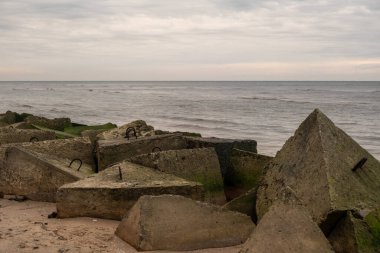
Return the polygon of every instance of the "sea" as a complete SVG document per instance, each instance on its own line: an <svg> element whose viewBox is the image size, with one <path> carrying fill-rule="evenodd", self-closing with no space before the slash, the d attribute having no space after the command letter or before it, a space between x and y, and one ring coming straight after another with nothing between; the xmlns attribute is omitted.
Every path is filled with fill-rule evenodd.
<svg viewBox="0 0 380 253"><path fill-rule="evenodd" d="M196 132L208 137L212 136L224 138L253 139L258 141L258 153L273 156L293 134L302 121L317 107L325 113L335 124L346 132L380 161L380 82L309 82L299 81L295 82L285 81L270 82L254 81L243 82L233 81L203 81L181 82L173 81L147 82L125 81L120 82L102 81L6 82L0 82L0 112L10 111L25 112L52 118L59 117L70 117L73 122L88 124L100 124L111 122L121 125L137 119L142 119L157 129L163 130Z"/></svg>

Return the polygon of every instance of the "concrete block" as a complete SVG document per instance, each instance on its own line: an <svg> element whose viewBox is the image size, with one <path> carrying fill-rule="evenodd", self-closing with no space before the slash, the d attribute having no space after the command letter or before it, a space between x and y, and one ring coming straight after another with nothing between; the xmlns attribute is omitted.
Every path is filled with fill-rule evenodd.
<svg viewBox="0 0 380 253"><path fill-rule="evenodd" d="M333 253L331 246L318 226L312 219L307 210L299 206L286 204L278 202L271 206L269 210L260 221L250 237L244 245L240 253Z"/></svg>
<svg viewBox="0 0 380 253"><path fill-rule="evenodd" d="M22 143L2 145L0 148L0 160L5 160L5 152L8 147L19 147L39 153L44 154L55 156L71 160L75 159L79 159L85 164L90 165L96 172L96 159L94 151L94 146L88 138L78 137L78 138L50 140L38 142L28 143Z"/></svg>
<svg viewBox="0 0 380 253"><path fill-rule="evenodd" d="M141 137L154 132L154 128L146 123L145 121L141 120L137 120L132 122L131 122L121 126L117 128L102 132L97 135L98 139L103 140L107 140L124 139L126 135L126 131L128 128L132 128L136 131L136 135L137 137ZM135 138L132 132L130 135L131 138Z"/></svg>
<svg viewBox="0 0 380 253"><path fill-rule="evenodd" d="M363 217L361 214L351 211L347 211L346 215L340 220L337 225L329 235L328 238L336 253L380 253L380 208L373 211Z"/></svg>
<svg viewBox="0 0 380 253"><path fill-rule="evenodd" d="M83 165L79 172L76 168L69 168L70 162L71 161L44 154L37 153L26 149L14 147L7 148L5 164L0 169L0 192L7 194L21 195L25 196L29 199L38 201L55 202L56 192L59 187L67 183L73 182L83 178L92 172L91 167Z"/></svg>
<svg viewBox="0 0 380 253"><path fill-rule="evenodd" d="M103 170L109 166L130 158L134 156L142 154L151 153L153 149L157 147L163 151L167 150L171 150L182 149L186 148L186 143L182 136L177 134L169 134L165 135L137 138L124 139L110 140L99 140L97 148L97 154L99 170Z"/></svg>
<svg viewBox="0 0 380 253"><path fill-rule="evenodd" d="M131 207L135 204L139 197L146 195L177 194L199 200L203 198L202 186L198 183L189 181L139 165L127 162L123 162L106 169L91 177L60 187L57 194L57 210L59 218L79 217L84 216L120 220Z"/></svg>
<svg viewBox="0 0 380 253"><path fill-rule="evenodd" d="M225 183L229 184L228 179L229 175L232 171L232 166L230 160L231 153L234 148L238 149L252 152L257 153L257 142L253 140L241 140L231 139L213 138L191 137L185 137L186 139L188 148L200 148L211 147L215 148L219 161L221 168L222 173Z"/></svg>
<svg viewBox="0 0 380 253"><path fill-rule="evenodd" d="M25 130L27 129L20 129L5 127L1 128L0 129L0 145L2 145L12 143L34 142L37 141L51 140L56 138L55 133L51 131L31 130L32 129Z"/></svg>
<svg viewBox="0 0 380 253"><path fill-rule="evenodd" d="M140 198L120 224L116 231L116 235L133 246L138 250L191 250L207 248L225 247L244 243L255 227L248 216L235 212L230 211L206 203L198 202L181 196L165 195L160 196L144 196Z"/></svg>
<svg viewBox="0 0 380 253"><path fill-rule="evenodd" d="M198 182L202 184L205 191L205 201L216 204L222 204L226 203L226 197L225 199L223 180L217 155L214 148L203 148L199 149L189 149L173 150L149 153L130 158L129 161L167 173L192 181Z"/></svg>
<svg viewBox="0 0 380 253"><path fill-rule="evenodd" d="M266 156L251 152L237 149L233 149L231 153L230 159L231 165L231 171L228 176L229 183L226 187L226 195L228 200L237 198L245 193L251 189L257 189L262 178L264 173L264 169L269 163L273 158L273 157Z"/></svg>
<svg viewBox="0 0 380 253"><path fill-rule="evenodd" d="M287 187L293 190L295 195L309 211L314 219L321 227L325 234L329 234L331 229L347 210L354 210L373 209L380 205L380 162L370 154L338 127L320 111L316 109L300 126L292 137L288 140L269 165L262 183L258 189L257 210L259 218L263 216L274 201L279 198L282 190Z"/></svg>

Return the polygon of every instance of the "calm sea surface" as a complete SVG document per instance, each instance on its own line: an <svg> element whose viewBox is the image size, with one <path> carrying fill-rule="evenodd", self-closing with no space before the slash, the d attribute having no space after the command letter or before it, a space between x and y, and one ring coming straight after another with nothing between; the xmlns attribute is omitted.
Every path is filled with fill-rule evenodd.
<svg viewBox="0 0 380 253"><path fill-rule="evenodd" d="M90 124L113 122L119 125L138 119L144 119L157 129L199 132L204 136L211 136L231 138L250 138L258 141L258 151L263 154L274 155L294 132L299 125L315 108L319 108L339 126L380 160L380 82L0 82L0 112L8 110L31 113L48 117L71 117L74 122Z"/></svg>

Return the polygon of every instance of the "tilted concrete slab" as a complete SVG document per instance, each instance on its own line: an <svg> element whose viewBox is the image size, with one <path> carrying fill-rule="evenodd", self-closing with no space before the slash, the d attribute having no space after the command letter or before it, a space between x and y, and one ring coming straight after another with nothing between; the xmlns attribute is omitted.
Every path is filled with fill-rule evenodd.
<svg viewBox="0 0 380 253"><path fill-rule="evenodd" d="M336 253L380 253L380 208L373 211L367 215L363 218L359 213L348 211L344 218L341 219L337 225L329 235L328 238Z"/></svg>
<svg viewBox="0 0 380 253"><path fill-rule="evenodd" d="M224 204L226 201L224 190L223 180L217 155L214 148L202 148L200 149L187 149L163 151L140 155L129 159L132 162L180 177L189 180L199 182L202 184L205 191L205 201L216 204Z"/></svg>
<svg viewBox="0 0 380 253"><path fill-rule="evenodd" d="M76 168L70 168L69 165L70 161L44 154L37 153L32 151L17 147L11 147L7 149L5 164L0 169L0 192L7 194L12 194L25 196L29 199L38 201L55 202L56 192L59 187L67 183L73 182L83 178L92 172L91 167L83 165L79 172Z"/></svg>
<svg viewBox="0 0 380 253"><path fill-rule="evenodd" d="M203 192L201 184L189 181L139 165L127 162L124 162L113 166L93 176L80 181L62 186L58 191L57 196L57 211L60 218L78 217L85 216L121 220L127 211L135 204L139 197L146 195L177 194L199 200L203 198Z"/></svg>
<svg viewBox="0 0 380 253"><path fill-rule="evenodd" d="M333 253L332 247L316 223L315 224L306 209L296 205L287 204L278 202L271 206L269 210L260 221L250 237L246 242L240 253Z"/></svg>
<svg viewBox="0 0 380 253"><path fill-rule="evenodd" d="M0 160L5 160L5 152L8 147L19 147L39 153L55 156L70 160L76 159L80 159L84 164L88 164L92 167L95 172L96 168L96 158L94 152L94 146L91 142L89 138L85 137L77 137L79 138L62 139L42 141L40 142L26 143L8 144L0 146Z"/></svg>
<svg viewBox="0 0 380 253"><path fill-rule="evenodd" d="M186 139L188 148L200 148L211 147L215 148L219 161L221 168L222 173L224 180L227 185L229 184L229 178L232 171L232 167L230 159L231 153L234 148L252 152L257 153L257 142L254 140L239 140L231 139L213 138L191 137L185 137Z"/></svg>
<svg viewBox="0 0 380 253"><path fill-rule="evenodd" d="M273 158L273 157L266 156L251 152L237 149L233 149L231 153L230 160L232 168L231 172L228 179L229 183L226 189L226 194L228 200L236 198L242 195L248 191L252 189L257 189L261 180L262 180L264 169L269 163Z"/></svg>
<svg viewBox="0 0 380 253"><path fill-rule="evenodd" d="M229 211L213 205L195 201L181 196L165 195L160 196L144 196L140 198L120 224L116 231L116 235L139 250L190 250L208 248L225 247L244 243L253 230L255 226L248 216L235 212Z"/></svg>
<svg viewBox="0 0 380 253"><path fill-rule="evenodd" d="M1 129L0 127L0 145L2 145L10 143L16 143L31 142L38 141L51 140L56 138L55 133L51 131L46 131L27 129L19 129L6 127L2 127Z"/></svg>
<svg viewBox="0 0 380 253"><path fill-rule="evenodd" d="M138 139L133 138L127 139L127 138L115 140L99 140L97 148L97 154L99 170L103 170L109 166L117 163L137 155L144 154L152 152L154 148L158 148L163 151L166 150L171 150L182 149L186 148L186 142L180 134L167 134L163 135L156 136L137 138Z"/></svg>
<svg viewBox="0 0 380 253"><path fill-rule="evenodd" d="M315 221L319 224L327 235L345 210L358 210L375 208L380 205L380 162L376 159L339 128L320 111L316 108L300 126L295 133L285 144L270 164L263 181L258 190L257 209L259 218L263 216L270 206L278 197L284 187L288 187L293 190L295 195L310 212Z"/></svg>

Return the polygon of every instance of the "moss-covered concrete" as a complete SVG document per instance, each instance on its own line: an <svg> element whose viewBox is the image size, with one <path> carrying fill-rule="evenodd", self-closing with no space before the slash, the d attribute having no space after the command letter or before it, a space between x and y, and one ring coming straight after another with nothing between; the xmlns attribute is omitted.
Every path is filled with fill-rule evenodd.
<svg viewBox="0 0 380 253"><path fill-rule="evenodd" d="M116 128L118 126L112 123L105 123L107 124L99 125L81 126L76 126L66 127L64 130L65 133L68 133L73 135L80 136L83 131L90 130L104 130L104 131Z"/></svg>

